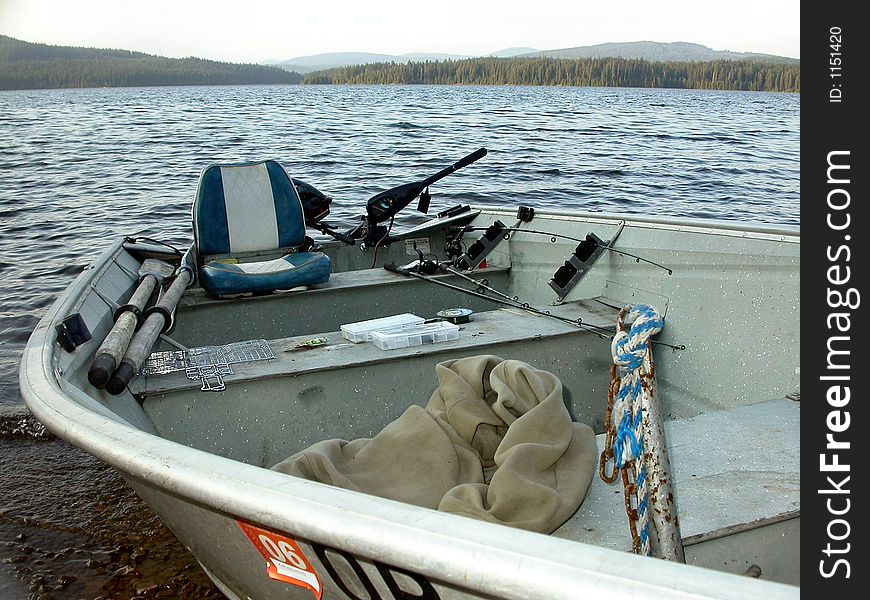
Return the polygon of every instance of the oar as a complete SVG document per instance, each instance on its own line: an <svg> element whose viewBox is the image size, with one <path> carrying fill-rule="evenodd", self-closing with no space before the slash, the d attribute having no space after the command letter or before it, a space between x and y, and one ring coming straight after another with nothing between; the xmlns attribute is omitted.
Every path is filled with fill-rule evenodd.
<svg viewBox="0 0 870 600"><path fill-rule="evenodd" d="M161 284L164 278L170 276L174 269L169 263L156 259L145 259L139 270L139 284L128 302L116 310L116 320L112 328L97 351L88 375L88 381L99 389L103 389L120 362L129 345L137 326L141 323L146 305L156 287Z"/></svg>
<svg viewBox="0 0 870 600"><path fill-rule="evenodd" d="M172 322L172 317L178 302L193 279L193 270L182 260L182 265L178 270L175 278L167 291L157 303L146 311L146 320L133 337L120 363L106 384L106 390L111 394L116 395L121 393L140 370L160 334L169 329Z"/></svg>

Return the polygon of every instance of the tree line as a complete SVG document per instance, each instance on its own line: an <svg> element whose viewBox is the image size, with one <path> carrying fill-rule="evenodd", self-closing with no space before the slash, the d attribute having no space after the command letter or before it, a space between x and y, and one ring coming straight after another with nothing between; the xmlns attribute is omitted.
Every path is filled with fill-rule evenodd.
<svg viewBox="0 0 870 600"><path fill-rule="evenodd" d="M26 89L147 86L201 85L222 85L300 83L302 76L275 68L255 65L241 65L190 58L180 59L134 58L125 60L110 59L30 61L7 65L0 65L0 89Z"/></svg>
<svg viewBox="0 0 870 600"><path fill-rule="evenodd" d="M390 84L543 85L617 87L649 87L800 92L800 62L781 63L753 60L721 60L702 62L651 61L640 59L610 58L563 59L546 57L482 58L402 63L393 62L342 67L303 75L271 66L226 63L195 58L174 59L123 50L68 47L29 43L0 35L0 89L236 84Z"/></svg>
<svg viewBox="0 0 870 600"><path fill-rule="evenodd" d="M542 85L620 87L645 87L800 92L800 63L778 63L754 61L655 62L639 59L609 58L563 59L541 57L529 58L495 58L489 57L447 61L371 64L341 67L305 75L302 83L311 84L449 84L472 85Z"/></svg>
<svg viewBox="0 0 870 600"><path fill-rule="evenodd" d="M65 47L24 42L0 35L0 89L25 89L103 87L197 85L301 83L302 75L263 65L226 63L195 58L174 59L121 50Z"/></svg>

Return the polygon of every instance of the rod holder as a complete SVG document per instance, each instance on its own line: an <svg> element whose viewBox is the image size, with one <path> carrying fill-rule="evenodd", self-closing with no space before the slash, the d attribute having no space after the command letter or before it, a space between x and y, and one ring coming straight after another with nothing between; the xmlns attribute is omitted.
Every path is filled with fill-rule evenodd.
<svg viewBox="0 0 870 600"><path fill-rule="evenodd" d="M461 255L457 261L457 268L461 270L471 270L477 267L496 246L505 238L506 226L500 220L496 220L490 227L488 227L481 237L476 241Z"/></svg>
<svg viewBox="0 0 870 600"><path fill-rule="evenodd" d="M557 293L557 302L562 302L588 271L608 246L608 242L604 241L593 233L589 233L584 241L580 242L573 252L559 269L553 275L548 285Z"/></svg>

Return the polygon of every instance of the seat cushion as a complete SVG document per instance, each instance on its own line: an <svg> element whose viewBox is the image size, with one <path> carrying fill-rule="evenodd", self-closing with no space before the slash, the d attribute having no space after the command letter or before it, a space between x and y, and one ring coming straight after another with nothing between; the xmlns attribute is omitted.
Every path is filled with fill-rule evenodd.
<svg viewBox="0 0 870 600"><path fill-rule="evenodd" d="M277 259L259 262L231 263L215 260L206 263L200 270L200 285L212 294L218 296L225 296L249 293L264 292L326 282L329 278L331 267L330 259L323 252L302 252L286 255Z"/></svg>

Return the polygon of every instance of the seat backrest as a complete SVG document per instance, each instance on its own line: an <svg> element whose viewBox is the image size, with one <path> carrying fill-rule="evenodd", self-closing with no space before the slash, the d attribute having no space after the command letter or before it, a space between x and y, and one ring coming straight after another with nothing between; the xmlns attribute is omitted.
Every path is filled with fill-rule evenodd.
<svg viewBox="0 0 870 600"><path fill-rule="evenodd" d="M195 242L200 256L229 255L250 252L265 251L300 245L304 240L306 230L301 202L292 181L282 166L272 159L260 162L209 166L202 171L193 207L193 225Z"/></svg>

